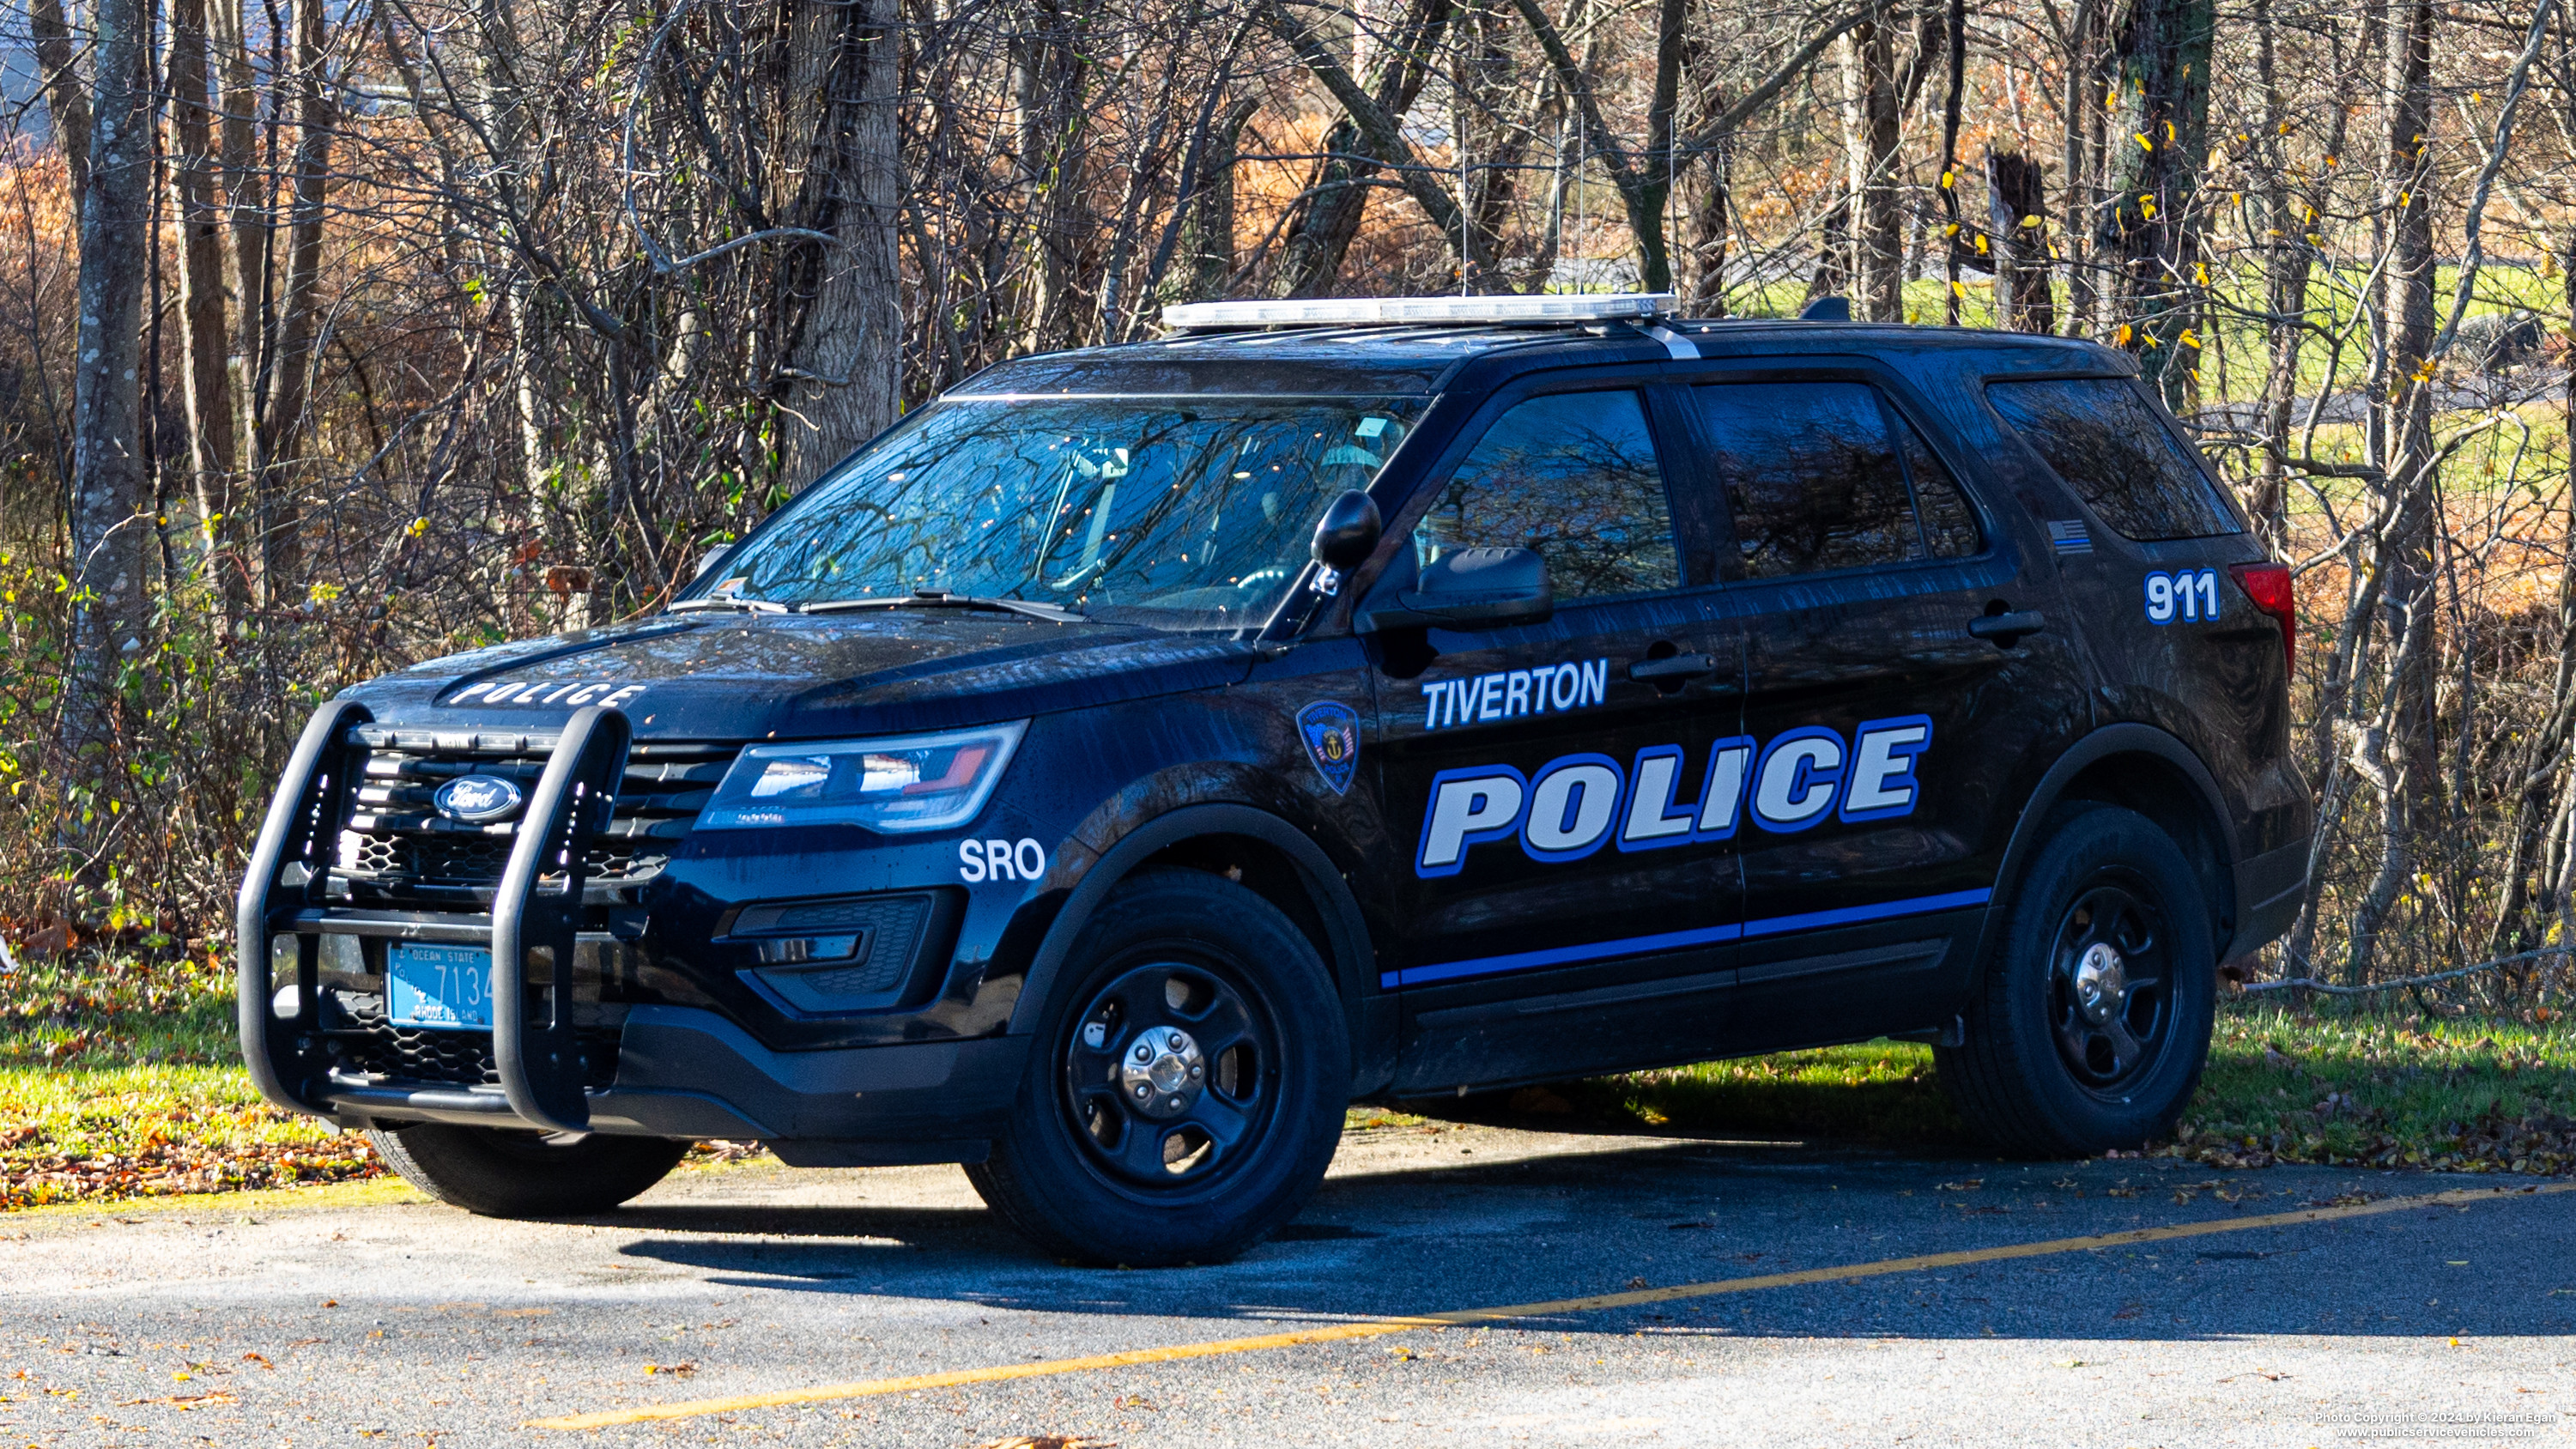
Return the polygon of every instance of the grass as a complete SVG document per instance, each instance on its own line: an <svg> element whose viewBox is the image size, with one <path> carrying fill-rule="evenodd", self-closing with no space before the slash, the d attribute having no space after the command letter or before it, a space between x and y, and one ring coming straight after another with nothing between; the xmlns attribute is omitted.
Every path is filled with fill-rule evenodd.
<svg viewBox="0 0 2576 1449"><path fill-rule="evenodd" d="M326 1122L277 1110L260 1099L235 1057L229 972L210 955L83 951L15 962L0 974L0 1208L279 1188L373 1176L382 1170L361 1136L337 1134Z"/></svg>
<svg viewBox="0 0 2576 1449"><path fill-rule="evenodd" d="M2279 1162L2558 1174L2576 1172L2576 1034L2562 1025L2470 1020L2426 1025L2411 1015L2316 1016L2240 1004L2222 1009L2201 1088L2173 1141L2156 1152L2240 1168ZM1622 1124L1739 1136L1828 1138L1973 1150L1976 1145L1938 1088L1929 1047L1882 1041L1596 1079L1514 1101L1525 1111L1571 1111Z"/></svg>
<svg viewBox="0 0 2576 1449"><path fill-rule="evenodd" d="M363 1138L261 1102L235 1058L228 971L213 957L80 952L0 967L0 1210L155 1200L185 1203L212 1192L237 1205L290 1200L264 1194L299 1193L316 1202L378 1191L397 1194ZM2236 1002L2223 1009L2204 1082L2176 1141L2156 1150L2237 1168L2283 1162L2576 1174L2576 1032L2560 1022L2452 1021L2429 1024L2415 1015L2306 1015ZM1618 1129L1871 1142L1962 1153L1976 1148L1939 1089L1928 1047L1883 1041L1588 1080L1515 1094L1499 1105L1508 1116ZM1367 1108L1351 1114L1353 1128L1403 1125L1411 1118ZM749 1155L739 1146L708 1152L718 1162Z"/></svg>
<svg viewBox="0 0 2576 1449"><path fill-rule="evenodd" d="M207 949L195 952L69 951L38 957L21 952L0 963L0 1067L152 1064L210 1064L232 1060L234 1037L231 967Z"/></svg>

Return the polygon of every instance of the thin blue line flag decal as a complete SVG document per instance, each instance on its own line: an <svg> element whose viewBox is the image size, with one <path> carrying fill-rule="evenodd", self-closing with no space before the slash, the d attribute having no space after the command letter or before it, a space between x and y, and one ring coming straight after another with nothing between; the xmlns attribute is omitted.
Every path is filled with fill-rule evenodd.
<svg viewBox="0 0 2576 1449"><path fill-rule="evenodd" d="M1318 701L1303 708L1296 719L1308 753L1323 780L1338 794L1347 794L1357 767L1360 740L1357 717L1352 709L1335 701Z"/></svg>

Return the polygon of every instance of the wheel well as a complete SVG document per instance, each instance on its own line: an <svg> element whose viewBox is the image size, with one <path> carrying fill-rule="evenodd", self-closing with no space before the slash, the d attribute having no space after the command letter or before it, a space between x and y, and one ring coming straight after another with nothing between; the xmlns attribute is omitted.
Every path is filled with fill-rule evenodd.
<svg viewBox="0 0 2576 1449"><path fill-rule="evenodd" d="M1323 916L1295 862L1275 846L1250 836L1223 834L1192 836L1157 851L1138 867L1166 866L1204 871L1240 883L1281 910L1309 942L1339 984L1348 974Z"/></svg>
<svg viewBox="0 0 2576 1449"><path fill-rule="evenodd" d="M2143 815L2163 829L2190 861L2211 909L2217 940L2224 944L2235 923L2234 880L2222 833L2195 781L2174 765L2149 753L2120 753L2087 764L2063 789L2056 802L2093 801L2116 805Z"/></svg>

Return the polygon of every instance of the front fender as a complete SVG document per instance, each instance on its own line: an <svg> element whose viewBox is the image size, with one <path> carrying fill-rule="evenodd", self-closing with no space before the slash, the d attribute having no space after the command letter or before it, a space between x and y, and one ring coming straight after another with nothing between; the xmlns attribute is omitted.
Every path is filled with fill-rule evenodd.
<svg viewBox="0 0 2576 1449"><path fill-rule="evenodd" d="M1058 856L1059 867L1071 865L1075 849L1088 855L1029 960L1023 988L1013 1010L1009 1031L1014 1035L1034 1033L1074 943L1119 881L1160 853L1195 838L1240 837L1260 842L1290 860L1327 937L1327 967L1333 971L1349 1022L1355 1062L1371 1062L1384 1054L1369 1047L1378 1035L1392 1039L1393 1020L1372 1024L1363 1008L1362 987L1373 955L1364 918L1342 870L1314 839L1275 813L1238 801L1200 801L1132 821L1102 850L1089 845L1099 837L1086 827Z"/></svg>

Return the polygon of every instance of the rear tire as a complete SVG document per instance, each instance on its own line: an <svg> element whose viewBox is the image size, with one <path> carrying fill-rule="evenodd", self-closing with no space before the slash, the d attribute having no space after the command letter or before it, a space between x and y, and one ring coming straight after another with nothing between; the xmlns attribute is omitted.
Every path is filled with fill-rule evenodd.
<svg viewBox="0 0 2576 1449"><path fill-rule="evenodd" d="M1050 991L1005 1133L986 1162L965 1169L980 1196L1022 1233L1055 1257L1102 1265L1163 1266L1231 1260L1295 1216L1318 1185L1338 1144L1351 1074L1342 1002L1312 944L1276 906L1239 884L1193 870L1155 869L1122 881L1079 935Z"/></svg>
<svg viewBox="0 0 2576 1449"><path fill-rule="evenodd" d="M1939 1080L1970 1128L1996 1148L2017 1155L2063 1157L2137 1148L2170 1134L2195 1091L2206 1059L2216 997L2213 923L2194 871L2172 839L2150 820L2128 809L2088 803L2058 815L2009 901L1999 941L1969 1008L1963 1045L1934 1051Z"/></svg>
<svg viewBox="0 0 2576 1449"><path fill-rule="evenodd" d="M690 1142L656 1138L591 1135L571 1137L434 1123L370 1126L367 1134L377 1153L404 1179L434 1199L481 1215L508 1218L565 1218L603 1213L651 1188L670 1172L688 1151Z"/></svg>

